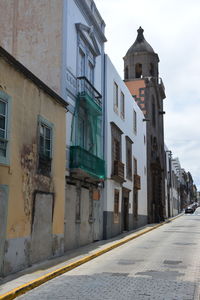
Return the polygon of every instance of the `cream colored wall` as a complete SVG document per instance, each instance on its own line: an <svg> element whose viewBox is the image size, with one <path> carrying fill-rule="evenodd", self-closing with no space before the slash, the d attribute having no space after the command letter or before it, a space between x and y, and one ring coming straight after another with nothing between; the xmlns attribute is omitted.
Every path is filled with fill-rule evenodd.
<svg viewBox="0 0 200 300"><path fill-rule="evenodd" d="M64 107L57 103L48 95L34 84L1 58L0 59L0 89L12 97L11 111L10 160L10 166L0 165L0 184L5 184L9 186L9 193L7 233L7 238L13 238L29 236L31 226L33 192L37 190L55 193L54 215L53 224L53 234L63 234L64 230L64 196L65 184L64 175L65 169L66 121L65 123L66 116ZM38 114L47 120L54 124L53 145L52 176L51 178L37 174L37 144L38 138L37 134L38 126Z"/></svg>
<svg viewBox="0 0 200 300"><path fill-rule="evenodd" d="M58 92L60 91L61 58L62 28L62 10L63 0L15 0L0 0L0 45L20 61L38 77L44 81L53 89Z"/></svg>

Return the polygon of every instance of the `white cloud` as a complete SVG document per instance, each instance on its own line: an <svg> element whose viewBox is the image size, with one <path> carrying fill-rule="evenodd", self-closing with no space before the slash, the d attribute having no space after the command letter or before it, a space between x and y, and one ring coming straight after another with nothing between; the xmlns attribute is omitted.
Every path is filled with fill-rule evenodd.
<svg viewBox="0 0 200 300"><path fill-rule="evenodd" d="M106 52L108 53L121 76L123 77L123 57L135 40L139 26L143 27L146 40L150 43L156 53L158 53L160 60L160 76L163 78L166 90L167 99L165 100L165 108L166 112L165 121L165 128L166 142L173 152L175 156L179 156L182 167L191 172L196 182L200 187L200 132L199 128L200 100L200 86L199 82L200 72L200 61L199 57L200 49L200 41L199 36L200 20L199 16L200 8L200 0L151 0L136 1L130 0L94 0L106 24L106 36L108 40L106 47Z"/></svg>

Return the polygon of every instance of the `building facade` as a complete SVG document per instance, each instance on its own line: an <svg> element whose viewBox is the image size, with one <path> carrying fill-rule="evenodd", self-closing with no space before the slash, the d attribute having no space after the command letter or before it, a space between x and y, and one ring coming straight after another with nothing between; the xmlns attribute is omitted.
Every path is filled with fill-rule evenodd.
<svg viewBox="0 0 200 300"><path fill-rule="evenodd" d="M65 119L67 103L6 51L0 47L0 163L0 277L27 267L36 262L44 260L55 255L61 255L64 251L64 212L65 164L65 144L66 132Z"/></svg>
<svg viewBox="0 0 200 300"><path fill-rule="evenodd" d="M67 138L67 144L66 185L65 227L65 249L75 248L103 238L103 211L102 188L105 175L105 167L103 141L103 117L104 103L103 92L104 88L103 84L104 68L104 43L106 39L104 35L104 31L105 25L93 1L64 1L64 15L66 15L66 22L64 38L65 46L63 50L65 54L65 59L63 62L64 72L63 77L65 81L63 93L69 104L69 112L67 116L67 123L71 130Z"/></svg>
<svg viewBox="0 0 200 300"><path fill-rule="evenodd" d="M104 100L102 96L103 92L104 44L106 40L104 33L105 24L98 11L93 0L68 0L32 1L0 1L0 41L3 46L49 86L56 91L69 103L66 119L66 125L68 129L66 140L66 152L65 225L65 250L85 244L101 238L103 230L103 206L101 196L102 185L105 175L105 166L103 154L103 110Z"/></svg>
<svg viewBox="0 0 200 300"><path fill-rule="evenodd" d="M136 40L127 52L124 58L124 80L130 92L143 112L147 125L147 176L148 180L147 185L148 209L148 219L150 223L154 222L158 222L164 219L165 213L165 185L164 140L163 117L164 112L163 109L163 100L165 97L165 90L162 81L159 77L158 69L159 57L145 39L143 33L141 26L138 30L138 34Z"/></svg>
<svg viewBox="0 0 200 300"><path fill-rule="evenodd" d="M110 238L124 231L130 230L147 224L147 195L146 152L146 122L143 121L144 115L132 97L129 91L114 67L108 56L105 56L105 128L106 126L105 143L106 177L104 191L104 238Z"/></svg>
<svg viewBox="0 0 200 300"><path fill-rule="evenodd" d="M181 166L178 158L176 157L177 158L173 158L171 162L172 164L172 210L171 215L174 216L178 214L181 210L180 192L180 178Z"/></svg>

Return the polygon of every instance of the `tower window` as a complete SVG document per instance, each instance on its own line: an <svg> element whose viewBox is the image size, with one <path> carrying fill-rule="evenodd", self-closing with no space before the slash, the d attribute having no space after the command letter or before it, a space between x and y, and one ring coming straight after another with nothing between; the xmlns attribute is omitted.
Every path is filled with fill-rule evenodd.
<svg viewBox="0 0 200 300"><path fill-rule="evenodd" d="M151 76L155 76L154 68L154 64L152 63L150 63L150 74Z"/></svg>
<svg viewBox="0 0 200 300"><path fill-rule="evenodd" d="M125 80L129 78L129 73L128 66L126 66L125 71Z"/></svg>
<svg viewBox="0 0 200 300"><path fill-rule="evenodd" d="M138 63L137 63L135 67L135 72L136 78L141 78L142 74L142 64Z"/></svg>

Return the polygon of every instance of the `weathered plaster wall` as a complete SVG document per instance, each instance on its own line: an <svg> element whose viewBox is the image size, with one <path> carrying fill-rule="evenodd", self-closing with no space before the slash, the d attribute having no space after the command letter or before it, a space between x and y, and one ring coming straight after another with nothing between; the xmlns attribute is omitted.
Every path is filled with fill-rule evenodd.
<svg viewBox="0 0 200 300"><path fill-rule="evenodd" d="M80 220L76 220L76 205L77 193L78 193L76 185L66 184L66 194L65 217L65 250L76 248L86 244L92 243L93 239L93 222L90 222L89 217L89 202L90 200L89 189L84 188L80 188Z"/></svg>
<svg viewBox="0 0 200 300"><path fill-rule="evenodd" d="M65 167L65 140L66 136L65 113L65 109L31 81L22 74L17 71L2 58L0 58L0 88L11 97L11 117L9 121L11 122L10 149L10 165L0 165L0 185L9 185L8 211L6 237L6 250L4 263L5 269L5 273L15 271L30 262L28 255L30 247L30 239L32 227L33 215L33 202L36 190L42 192L49 193L53 193L54 197L52 228L54 253L59 254L59 249L55 249L56 245L63 245L64 221L64 201L65 193L64 189L65 183L64 177ZM53 124L53 150L52 169L50 177L44 176L37 173L38 137L38 117L39 115Z"/></svg>
<svg viewBox="0 0 200 300"><path fill-rule="evenodd" d="M27 67L37 76L48 84L50 87L58 92L60 91L61 71L62 31L62 10L63 0L39 0L35 1L19 0L0 0L0 45L4 48Z"/></svg>
<svg viewBox="0 0 200 300"><path fill-rule="evenodd" d="M0 274L2 273L3 265L4 247L5 247L6 233L7 215L8 197L8 186L6 185L0 185Z"/></svg>

